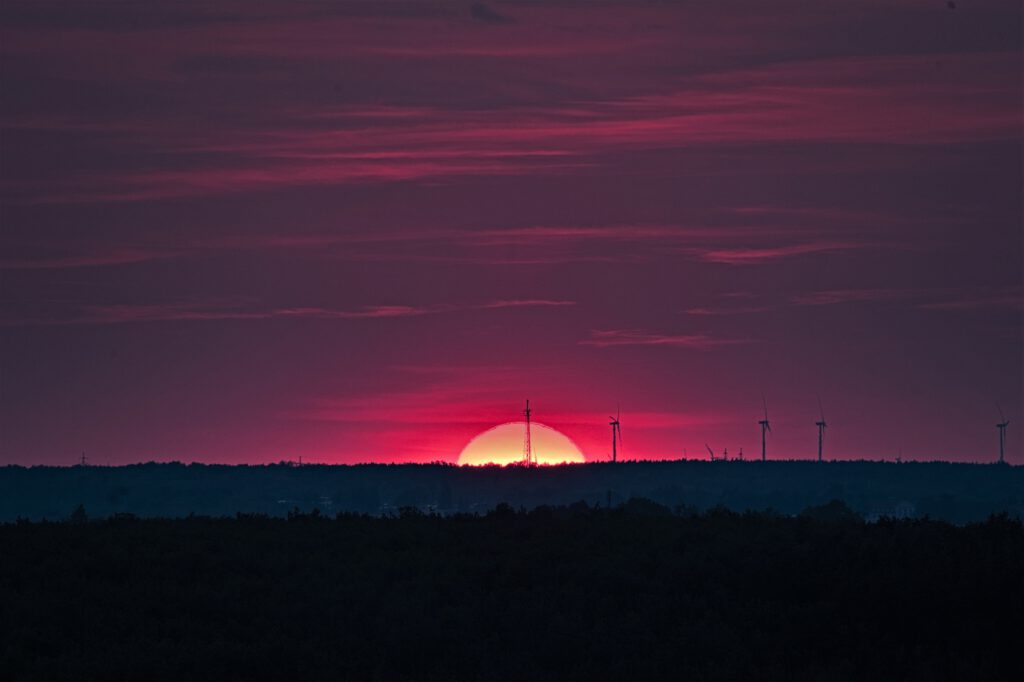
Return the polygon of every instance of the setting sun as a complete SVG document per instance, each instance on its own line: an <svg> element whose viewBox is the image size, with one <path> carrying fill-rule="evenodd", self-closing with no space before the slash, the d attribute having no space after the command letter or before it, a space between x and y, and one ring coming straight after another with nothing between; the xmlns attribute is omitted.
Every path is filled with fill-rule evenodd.
<svg viewBox="0 0 1024 682"><path fill-rule="evenodd" d="M505 465L520 462L523 458L523 450L525 422L510 422L490 429L474 437L463 449L458 460L458 465L477 465L496 464ZM531 437L533 450L538 464L549 465L586 462L583 454L572 440L557 430L539 423L531 422Z"/></svg>

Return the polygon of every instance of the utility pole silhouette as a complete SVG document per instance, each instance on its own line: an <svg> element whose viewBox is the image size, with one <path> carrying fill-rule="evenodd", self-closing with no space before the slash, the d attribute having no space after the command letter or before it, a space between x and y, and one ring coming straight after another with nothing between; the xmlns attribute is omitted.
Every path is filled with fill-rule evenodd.
<svg viewBox="0 0 1024 682"><path fill-rule="evenodd" d="M766 433L771 431L770 424L768 417L765 395L762 395L762 399L764 408L764 419L758 422L761 427L761 446L762 462L766 461Z"/></svg>
<svg viewBox="0 0 1024 682"><path fill-rule="evenodd" d="M820 421L815 423L818 428L818 462L822 462L823 458L823 440L824 430L827 426L823 412L821 401L819 395L818 400L820 417Z"/></svg>
<svg viewBox="0 0 1024 682"><path fill-rule="evenodd" d="M81 455L80 464L80 466L84 467L87 466L87 460L84 450Z"/></svg>
<svg viewBox="0 0 1024 682"><path fill-rule="evenodd" d="M532 448L531 435L531 412L529 400L527 398L526 403L526 407L524 412L525 418L524 450L523 465L528 466L535 464Z"/></svg>
<svg viewBox="0 0 1024 682"><path fill-rule="evenodd" d="M999 464L1005 464L1004 454L1006 429L1009 423L1002 411L997 402L997 408L1000 414L1000 423L995 424L999 431Z"/></svg>
<svg viewBox="0 0 1024 682"><path fill-rule="evenodd" d="M618 448L621 444L620 415L620 410L617 404L617 417L609 417L612 430L612 461L613 463L617 461L617 452Z"/></svg>

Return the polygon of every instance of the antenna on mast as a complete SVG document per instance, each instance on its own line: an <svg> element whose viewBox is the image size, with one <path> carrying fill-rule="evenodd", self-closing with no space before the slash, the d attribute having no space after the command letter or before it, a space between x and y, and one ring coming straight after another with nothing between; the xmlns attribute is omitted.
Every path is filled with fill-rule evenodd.
<svg viewBox="0 0 1024 682"><path fill-rule="evenodd" d="M820 416L820 421L815 423L818 428L818 462L822 462L823 458L823 442L824 430L827 426L823 412L822 404L819 396L817 396Z"/></svg>
<svg viewBox="0 0 1024 682"><path fill-rule="evenodd" d="M80 464L80 466L84 467L87 466L87 460L85 452L83 451L81 455Z"/></svg>
<svg viewBox="0 0 1024 682"><path fill-rule="evenodd" d="M614 417L609 417L612 430L612 463L617 462L617 453L618 449L621 445L620 410L618 403L617 405L617 415Z"/></svg>
<svg viewBox="0 0 1024 682"><path fill-rule="evenodd" d="M1004 455L1005 443L1005 437L1006 429L1009 423L1006 419L1000 405L997 403L996 405L1000 415L1000 422L995 425L999 430L999 459L998 461L1001 465L1005 463Z"/></svg>
<svg viewBox="0 0 1024 682"><path fill-rule="evenodd" d="M761 427L761 436L762 446L761 451L762 457L762 461L766 461L766 433L771 432L767 409L765 396L762 393L762 399L764 410L764 419L758 422Z"/></svg>
<svg viewBox="0 0 1024 682"><path fill-rule="evenodd" d="M525 418L524 451L523 464L528 467L536 464L532 448L531 437L531 412L529 400L527 398L526 403L526 407L524 412Z"/></svg>

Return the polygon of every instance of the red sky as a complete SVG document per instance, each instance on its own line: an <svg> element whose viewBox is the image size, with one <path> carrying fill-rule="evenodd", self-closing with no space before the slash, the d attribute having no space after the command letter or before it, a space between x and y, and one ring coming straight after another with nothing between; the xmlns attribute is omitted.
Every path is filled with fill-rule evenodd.
<svg viewBox="0 0 1024 682"><path fill-rule="evenodd" d="M476 433L517 417L529 397L537 420L569 435L592 460L610 454L609 416L620 403L626 458L704 457L704 443L753 456L758 451L762 393L771 416L770 457L814 457L819 394L828 420L827 457L991 460L997 452L997 401L1009 419L1008 457L1022 458L1022 7L1014 0L847 0L558 2L44 2L5 1L0 7L0 200L0 463L72 464L84 449L97 464L158 460L261 462L298 458L327 462L451 460Z"/></svg>

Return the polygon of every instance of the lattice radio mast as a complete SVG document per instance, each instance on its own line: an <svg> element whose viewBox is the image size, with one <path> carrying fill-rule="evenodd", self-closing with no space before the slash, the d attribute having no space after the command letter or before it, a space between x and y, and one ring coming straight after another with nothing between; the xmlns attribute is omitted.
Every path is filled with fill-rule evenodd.
<svg viewBox="0 0 1024 682"><path fill-rule="evenodd" d="M526 466L531 466L536 464L535 456L532 449L531 436L531 412L529 400L527 399L524 413L525 417L525 427L523 453L523 464Z"/></svg>

